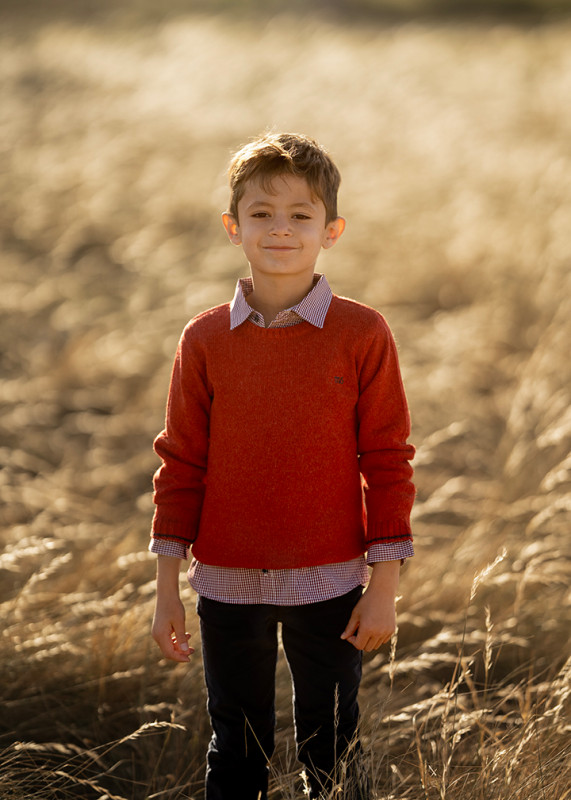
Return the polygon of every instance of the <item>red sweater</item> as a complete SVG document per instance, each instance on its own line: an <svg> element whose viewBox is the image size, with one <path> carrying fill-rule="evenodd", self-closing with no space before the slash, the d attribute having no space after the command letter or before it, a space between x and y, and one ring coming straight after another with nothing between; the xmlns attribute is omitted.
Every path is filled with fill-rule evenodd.
<svg viewBox="0 0 571 800"><path fill-rule="evenodd" d="M247 322L230 331L229 303L202 313L187 325L180 341L171 378L165 429L155 440L155 450L164 462L154 477L156 509L152 536L191 544L194 557L209 565L251 568L293 568L346 561L364 553L370 543L411 539L409 516L414 496L411 462L415 449L406 442L411 427L394 342L386 321L377 311L353 301L334 296L322 330L305 321L293 327L264 329Z"/></svg>

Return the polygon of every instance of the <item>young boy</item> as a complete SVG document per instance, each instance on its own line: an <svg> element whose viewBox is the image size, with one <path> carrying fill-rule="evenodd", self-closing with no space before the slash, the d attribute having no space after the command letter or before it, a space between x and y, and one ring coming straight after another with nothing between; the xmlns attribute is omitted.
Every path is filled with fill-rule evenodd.
<svg viewBox="0 0 571 800"><path fill-rule="evenodd" d="M394 342L385 320L374 309L332 294L325 277L314 272L319 252L336 244L346 224L337 212L338 171L327 152L312 139L296 134L271 134L253 141L236 154L230 166L231 203L222 220L232 244L243 248L252 276L239 281L232 302L201 313L186 326L179 344L170 385L165 428L154 444L163 462L155 477L155 512L151 550L158 554L157 595L153 635L164 656L175 661L190 661L184 609L177 590L180 561L193 553L188 579L197 592L208 703L213 732L207 755L206 800L255 800L267 798L268 761L274 746L274 692L278 624L293 683L297 756L305 766L310 798L323 796L345 776L341 797L369 798L358 764L358 691L363 651L371 652L389 640L395 629L395 604L400 562L413 554L409 518L414 495L410 462L415 450L406 443L410 425Z"/></svg>

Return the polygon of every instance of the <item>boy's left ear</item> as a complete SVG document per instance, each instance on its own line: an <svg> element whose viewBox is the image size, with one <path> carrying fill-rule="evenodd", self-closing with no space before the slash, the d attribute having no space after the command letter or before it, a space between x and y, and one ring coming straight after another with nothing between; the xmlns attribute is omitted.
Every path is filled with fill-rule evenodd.
<svg viewBox="0 0 571 800"><path fill-rule="evenodd" d="M332 247L338 240L344 231L346 224L346 220L342 217L338 217L331 221L326 225L323 246L326 249Z"/></svg>

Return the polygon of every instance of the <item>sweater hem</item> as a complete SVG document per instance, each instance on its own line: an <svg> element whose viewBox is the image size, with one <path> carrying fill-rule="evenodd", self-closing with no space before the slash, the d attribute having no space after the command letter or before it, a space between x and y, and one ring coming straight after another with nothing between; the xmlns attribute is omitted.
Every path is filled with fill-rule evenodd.
<svg viewBox="0 0 571 800"><path fill-rule="evenodd" d="M205 565L213 567L247 569L264 570L299 569L311 567L317 567L335 563L343 563L364 555L366 551L366 547L364 543L361 548L349 550L341 554L337 551L335 555L321 551L318 558L305 557L296 559L292 558L286 559L269 556L265 559L256 554L256 558L248 559L219 559L209 558L200 551L192 553L193 557Z"/></svg>

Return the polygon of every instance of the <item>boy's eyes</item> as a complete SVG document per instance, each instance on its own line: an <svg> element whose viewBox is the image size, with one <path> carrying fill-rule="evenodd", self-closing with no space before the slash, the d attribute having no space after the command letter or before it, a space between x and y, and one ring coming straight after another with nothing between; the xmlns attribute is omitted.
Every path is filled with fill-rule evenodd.
<svg viewBox="0 0 571 800"><path fill-rule="evenodd" d="M251 214L252 218L267 218L271 216L269 212L258 211ZM308 220L312 218L308 215L303 213L296 213L292 215L292 219L304 220Z"/></svg>

